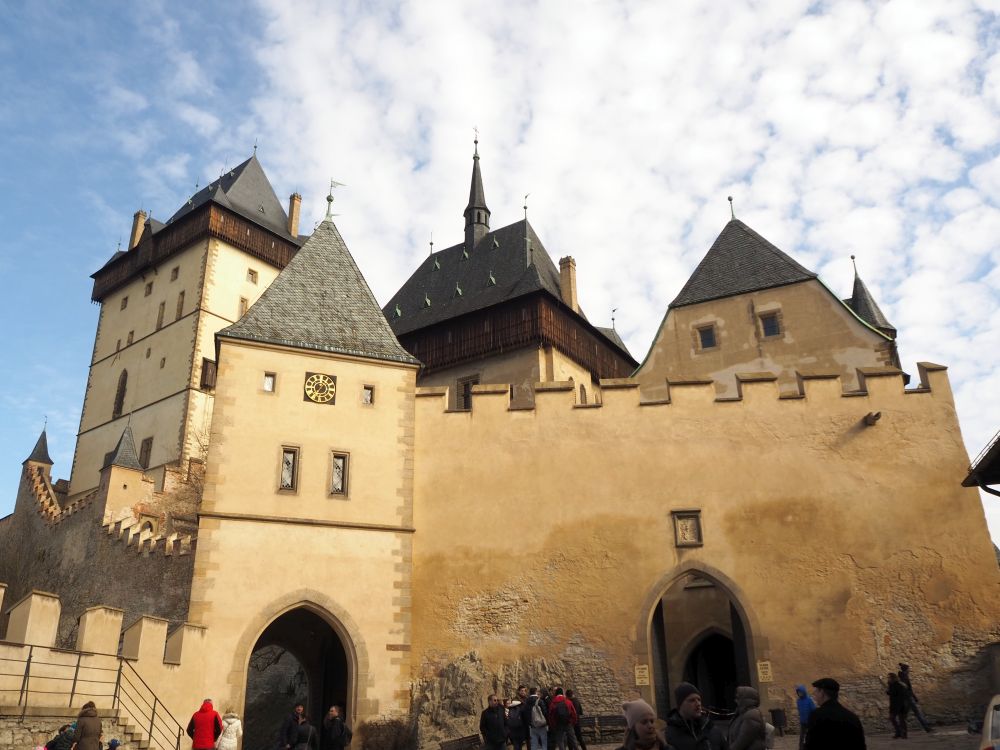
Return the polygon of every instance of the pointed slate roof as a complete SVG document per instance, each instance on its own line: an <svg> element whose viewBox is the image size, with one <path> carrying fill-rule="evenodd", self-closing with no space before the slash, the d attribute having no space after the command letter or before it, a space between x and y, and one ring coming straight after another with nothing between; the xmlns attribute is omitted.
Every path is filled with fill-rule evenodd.
<svg viewBox="0 0 1000 750"><path fill-rule="evenodd" d="M255 154L247 160L197 192L168 220L167 224L171 224L188 215L206 203L213 202L230 210L286 239L293 239L287 230L287 216Z"/></svg>
<svg viewBox="0 0 1000 750"><path fill-rule="evenodd" d="M474 159L470 190L470 195L469 202L464 214L468 219L469 213L475 209L482 209L489 213L488 207L486 206L484 189L480 167L480 158L478 154L478 148L476 148L473 159ZM478 140L475 145L478 147Z"/></svg>
<svg viewBox="0 0 1000 750"><path fill-rule="evenodd" d="M420 364L399 343L378 305L369 287L332 220L328 218L322 222L272 283L238 322L218 332L219 337L261 342L411 364Z"/></svg>
<svg viewBox="0 0 1000 750"><path fill-rule="evenodd" d="M860 318L873 327L891 335L894 339L898 331L889 322L880 309L867 287L862 280L855 269L855 276L852 297L845 302Z"/></svg>
<svg viewBox="0 0 1000 750"><path fill-rule="evenodd" d="M43 429L31 453L24 463L31 461L44 464L51 466L53 463L48 451L46 430Z"/></svg>
<svg viewBox="0 0 1000 750"><path fill-rule="evenodd" d="M143 469L139 461L130 425L126 426L114 450L106 455L103 468L110 466L117 466L142 471Z"/></svg>
<svg viewBox="0 0 1000 750"><path fill-rule="evenodd" d="M430 254L382 309L397 336L541 290L561 299L559 271L528 221L524 219L515 223L489 232L468 252L464 242Z"/></svg>
<svg viewBox="0 0 1000 750"><path fill-rule="evenodd" d="M596 329L618 347L631 356L624 342L614 328L595 326Z"/></svg>
<svg viewBox="0 0 1000 750"><path fill-rule="evenodd" d="M804 267L738 219L732 219L727 224L677 296L669 306L673 308L790 284L816 278L817 274Z"/></svg>

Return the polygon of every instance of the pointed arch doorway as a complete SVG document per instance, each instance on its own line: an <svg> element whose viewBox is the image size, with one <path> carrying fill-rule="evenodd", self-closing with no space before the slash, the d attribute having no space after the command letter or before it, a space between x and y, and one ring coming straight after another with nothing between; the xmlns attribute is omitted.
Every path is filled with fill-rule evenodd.
<svg viewBox="0 0 1000 750"><path fill-rule="evenodd" d="M660 587L652 602L648 634L652 684L657 714L665 718L674 706L673 690L682 681L691 682L700 688L704 705L721 713L735 710L735 687L741 685L758 686L751 665L754 659L753 629L745 609L731 585L719 575L698 569L688 569L667 579Z"/></svg>
<svg viewBox="0 0 1000 750"><path fill-rule="evenodd" d="M344 642L329 621L310 608L299 606L283 613L268 624L255 643L248 663L244 712L244 750L275 750L283 723L296 704L301 703L316 730L321 731L323 718L331 705L340 705L347 717L351 711L351 668Z"/></svg>

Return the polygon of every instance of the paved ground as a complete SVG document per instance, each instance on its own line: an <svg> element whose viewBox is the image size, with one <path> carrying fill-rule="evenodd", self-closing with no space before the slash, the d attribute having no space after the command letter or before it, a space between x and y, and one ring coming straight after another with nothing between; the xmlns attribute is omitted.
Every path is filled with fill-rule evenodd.
<svg viewBox="0 0 1000 750"><path fill-rule="evenodd" d="M931 735L921 731L911 732L908 740L894 740L890 734L870 735L867 739L868 750L914 750L928 748L939 750L978 750L981 736L968 734L964 725L960 726L937 727ZM776 738L776 750L797 750L798 736L787 736L782 738ZM619 745L588 745L588 750L615 750Z"/></svg>

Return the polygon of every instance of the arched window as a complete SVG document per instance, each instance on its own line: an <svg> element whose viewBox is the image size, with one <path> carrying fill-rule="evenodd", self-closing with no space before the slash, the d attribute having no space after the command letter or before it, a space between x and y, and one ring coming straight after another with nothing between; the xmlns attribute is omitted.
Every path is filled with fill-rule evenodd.
<svg viewBox="0 0 1000 750"><path fill-rule="evenodd" d="M127 370L123 370L119 379L113 409L113 418L117 418L121 416L123 408L127 387L128 374Z"/></svg>
<svg viewBox="0 0 1000 750"><path fill-rule="evenodd" d="M587 405L587 392L583 383L579 387L579 398L580 404Z"/></svg>

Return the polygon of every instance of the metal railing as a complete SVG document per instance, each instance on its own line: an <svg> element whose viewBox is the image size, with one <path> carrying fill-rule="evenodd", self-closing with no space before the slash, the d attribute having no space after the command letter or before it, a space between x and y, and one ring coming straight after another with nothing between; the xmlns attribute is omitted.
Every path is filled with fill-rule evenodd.
<svg viewBox="0 0 1000 750"><path fill-rule="evenodd" d="M27 656L21 660L0 656L0 677L20 678L18 702L23 720L27 712L31 695L54 696L45 706L50 708L62 705L60 697L64 696L66 708L72 708L75 702L90 700L100 704L110 704L111 709L141 730L149 740L151 748L162 750L180 750L184 729L128 660L121 657L108 657L108 663L116 666L96 666L90 654L76 653L74 660L60 662L44 660L54 652L48 648L28 646Z"/></svg>
<svg viewBox="0 0 1000 750"><path fill-rule="evenodd" d="M978 464L986 455L999 440L1000 442L1000 431L998 431L988 443L972 461L969 467L969 471L970 473L976 468Z"/></svg>

